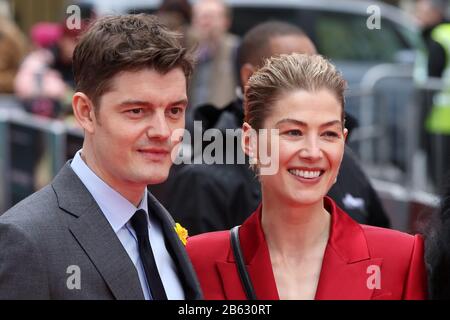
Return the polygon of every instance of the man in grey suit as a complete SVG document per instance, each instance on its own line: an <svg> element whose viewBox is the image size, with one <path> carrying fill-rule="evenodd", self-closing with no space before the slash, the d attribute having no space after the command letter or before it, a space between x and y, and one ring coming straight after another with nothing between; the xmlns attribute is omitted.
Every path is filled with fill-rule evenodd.
<svg viewBox="0 0 450 320"><path fill-rule="evenodd" d="M183 132L185 110L187 105L186 84L192 72L192 60L180 43L179 35L168 30L151 15L125 15L102 18L95 22L82 37L74 52L73 67L77 91L72 100L74 115L85 134L83 148L61 170L51 184L22 201L0 217L0 299L202 299L201 290L183 245L185 239L175 231L180 230L167 212L146 189L147 184L161 183L166 179Z"/></svg>

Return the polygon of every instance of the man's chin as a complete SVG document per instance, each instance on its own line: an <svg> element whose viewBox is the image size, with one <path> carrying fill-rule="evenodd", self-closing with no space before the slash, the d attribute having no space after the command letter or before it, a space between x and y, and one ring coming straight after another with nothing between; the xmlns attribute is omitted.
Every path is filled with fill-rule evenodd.
<svg viewBox="0 0 450 320"><path fill-rule="evenodd" d="M135 166L133 169L133 173L135 176L135 180L148 185L158 184L162 183L166 181L169 175L170 167L166 166L150 166Z"/></svg>
<svg viewBox="0 0 450 320"><path fill-rule="evenodd" d="M151 185L160 184L166 181L168 177L168 173L165 175L164 175L160 173L158 174L154 174L150 176L149 175L147 180L146 178L146 183L147 185Z"/></svg>

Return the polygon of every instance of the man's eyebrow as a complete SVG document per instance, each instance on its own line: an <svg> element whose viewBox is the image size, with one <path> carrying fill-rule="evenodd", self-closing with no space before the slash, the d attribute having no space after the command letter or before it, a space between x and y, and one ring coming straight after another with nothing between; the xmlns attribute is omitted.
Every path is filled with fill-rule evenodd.
<svg viewBox="0 0 450 320"><path fill-rule="evenodd" d="M306 122L299 120L287 118L281 120L276 123L276 126L280 125L284 123L291 123L300 126L307 127L308 125ZM320 127L327 127L335 125L339 125L342 126L342 122L339 120L331 120L333 121L329 121L320 125Z"/></svg>
<svg viewBox="0 0 450 320"><path fill-rule="evenodd" d="M136 100L126 100L121 102L117 105L121 106L125 106L123 107L130 106L144 106L148 107L152 106L152 104L146 101Z"/></svg>
<svg viewBox="0 0 450 320"><path fill-rule="evenodd" d="M188 104L188 100L184 98L182 99L181 99L177 101L170 103L169 105L173 106L180 105L186 105Z"/></svg>
<svg viewBox="0 0 450 320"><path fill-rule="evenodd" d="M125 107L129 106L133 106L152 107L153 105L154 104L147 102L149 101L135 100L129 99L131 100L126 100L119 103L118 105L121 106ZM188 104L188 100L184 98L170 103L169 106L183 105L187 105Z"/></svg>

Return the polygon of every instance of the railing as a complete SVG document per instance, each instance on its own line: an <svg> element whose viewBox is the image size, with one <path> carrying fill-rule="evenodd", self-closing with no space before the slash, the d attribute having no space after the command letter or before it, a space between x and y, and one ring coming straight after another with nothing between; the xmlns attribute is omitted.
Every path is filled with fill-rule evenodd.
<svg viewBox="0 0 450 320"><path fill-rule="evenodd" d="M401 184L415 190L421 190L429 192L437 192L440 188L442 181L433 181L429 168L431 164L435 167L436 174L433 176L445 176L446 167L442 164L444 145L438 145L439 136L433 136L433 141L438 147L434 150L433 154L427 153L420 141L426 133L424 127L426 110L424 92L436 91L443 87L443 82L433 78L425 84L420 86L414 82L411 68L407 66L391 64L383 64L371 68L362 79L360 88L350 91L347 97L359 121L359 127L354 130L350 141L351 145L359 155L371 176L381 179ZM394 88L385 86L393 83L398 88ZM384 88L379 86L385 84Z"/></svg>
<svg viewBox="0 0 450 320"><path fill-rule="evenodd" d="M81 130L72 127L59 120L52 120L31 115L17 108L0 106L0 170L1 174L0 185L0 214L6 210L22 198L33 192L49 182L69 158L73 156L74 150L81 147L83 136Z"/></svg>
<svg viewBox="0 0 450 320"><path fill-rule="evenodd" d="M425 118L431 106L430 96L444 88L444 82L439 79L430 79L419 86L414 80L411 67L399 65L384 64L373 67L365 74L358 89L351 90L347 95L347 100L359 122L359 127L355 129L349 142L360 157L364 168L371 178L374 186L383 200L395 228L407 231L418 231L418 220L431 213L439 205L439 197L435 195L440 192L446 172L449 168L450 159L445 160L445 150L450 147L450 137L427 134L424 127ZM398 88L386 86L392 84ZM424 141L424 137L428 137L428 141Z"/></svg>

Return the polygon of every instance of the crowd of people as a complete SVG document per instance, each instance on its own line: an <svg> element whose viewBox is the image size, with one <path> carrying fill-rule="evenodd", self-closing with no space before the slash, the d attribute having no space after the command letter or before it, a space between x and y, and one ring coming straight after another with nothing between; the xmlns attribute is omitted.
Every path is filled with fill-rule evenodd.
<svg viewBox="0 0 450 320"><path fill-rule="evenodd" d="M442 198L442 207L423 234L412 235L389 229L391 224L380 200L358 159L346 142L358 121L345 112L344 92L347 84L342 75L326 57L321 56L313 42L299 27L280 21L270 21L254 26L240 39L228 33L232 14L222 0L199 0L190 8L188 1L164 1L155 15L133 14L97 17L91 6L84 7L82 28L72 30L64 24L38 24L32 29L33 49L28 54L19 30L2 18L0 31L11 36L0 38L0 54L9 54L0 83L5 92L17 94L27 112L46 117L69 119L85 133L81 148L51 182L0 216L0 299L144 299L148 300L247 299L281 300L326 299L405 299L450 298L448 194ZM202 136L211 128L226 138L238 128L240 133L214 151L215 163L195 163L216 141L203 141L199 149L183 142L184 133L197 134L194 121L202 121ZM189 149L193 164L172 165L181 147ZM277 169L268 173L265 155ZM77 269L83 276L76 279Z"/></svg>

